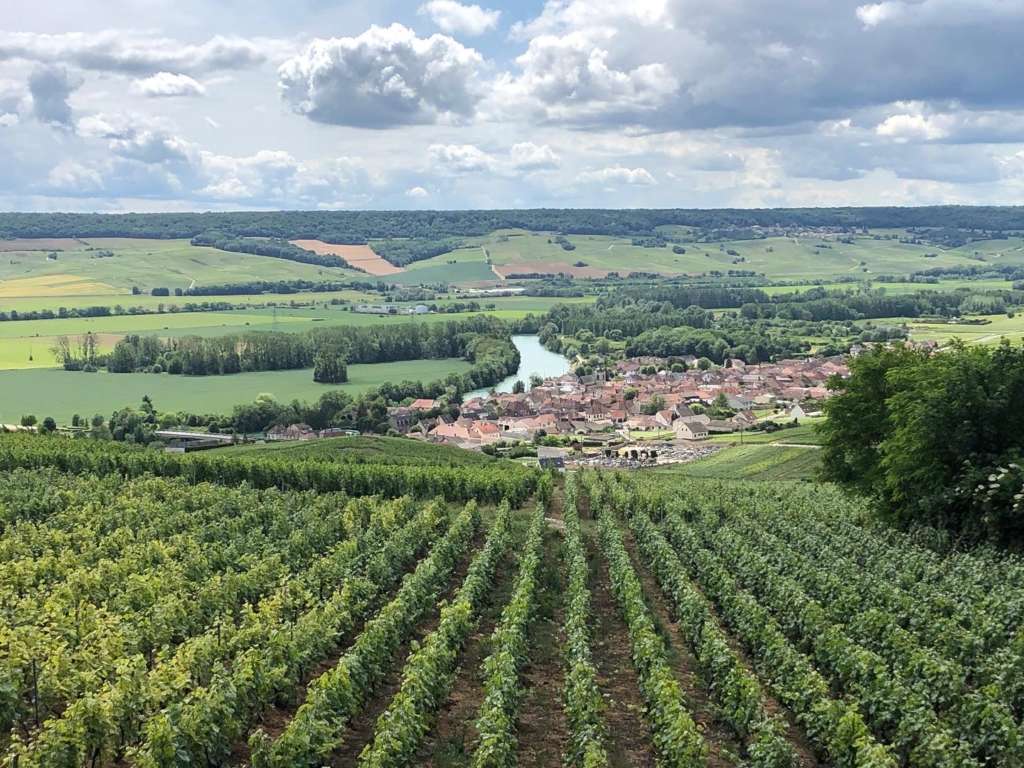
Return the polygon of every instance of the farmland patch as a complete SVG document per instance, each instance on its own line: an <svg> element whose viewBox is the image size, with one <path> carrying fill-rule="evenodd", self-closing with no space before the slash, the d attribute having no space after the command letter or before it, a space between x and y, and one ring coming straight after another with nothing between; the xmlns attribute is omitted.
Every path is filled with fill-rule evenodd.
<svg viewBox="0 0 1024 768"><path fill-rule="evenodd" d="M369 245L356 245L332 244L317 240L291 240L292 244L320 255L334 255L350 266L360 269L369 274L377 276L397 274L403 272L402 269L391 264L374 252Z"/></svg>

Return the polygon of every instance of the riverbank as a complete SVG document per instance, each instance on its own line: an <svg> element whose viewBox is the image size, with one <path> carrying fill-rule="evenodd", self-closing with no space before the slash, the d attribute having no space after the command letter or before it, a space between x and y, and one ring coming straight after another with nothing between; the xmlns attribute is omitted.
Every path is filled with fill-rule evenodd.
<svg viewBox="0 0 1024 768"><path fill-rule="evenodd" d="M463 399L468 400L477 397L485 397L492 391L499 393L511 393L517 382L522 381L528 389L531 377L538 376L544 379L559 377L569 372L571 368L569 360L560 354L545 349L541 344L537 335L513 335L512 340L520 355L520 364L516 373L507 377L493 387L475 390L464 395Z"/></svg>

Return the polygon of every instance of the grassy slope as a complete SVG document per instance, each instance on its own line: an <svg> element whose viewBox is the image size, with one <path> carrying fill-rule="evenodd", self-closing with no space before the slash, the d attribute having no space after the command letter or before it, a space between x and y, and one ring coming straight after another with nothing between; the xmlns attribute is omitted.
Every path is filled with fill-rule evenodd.
<svg viewBox="0 0 1024 768"><path fill-rule="evenodd" d="M989 319L990 323L981 325L946 324L921 322L913 319L907 321L910 325L912 339L920 341L930 340L945 343L952 339L959 339L971 344L997 344L1002 336L1008 338L1015 343L1019 343L1024 335L1024 315L1018 314L1012 319L1003 314L997 315L978 316L978 319ZM886 321L875 321L880 324Z"/></svg>
<svg viewBox="0 0 1024 768"><path fill-rule="evenodd" d="M860 289L866 287L874 290L881 289L886 295L904 295L927 291L949 292L962 289L979 290L1011 290L1013 281L994 279L971 280L955 279L944 279L937 283L888 282L865 280L853 283L834 283L821 286L829 291L842 292ZM760 288L770 296L797 294L808 290L808 286L797 286L777 285Z"/></svg>
<svg viewBox="0 0 1024 768"><path fill-rule="evenodd" d="M722 479L769 480L788 480L809 479L814 476L820 463L820 451L813 448L789 447L779 447L772 445L756 444L726 448L710 457L686 464L666 465L655 470L660 473Z"/></svg>
<svg viewBox="0 0 1024 768"><path fill-rule="evenodd" d="M820 444L821 440L815 429L815 424L824 419L811 419L795 427L783 429L775 432L745 432L742 437L743 444L753 445L778 443L782 444L813 445ZM719 444L740 444L740 435L732 433L712 436L708 442ZM786 420L780 417L780 421Z"/></svg>
<svg viewBox="0 0 1024 768"><path fill-rule="evenodd" d="M352 463L412 464L435 465L465 465L490 463L496 460L485 455L450 446L425 443L411 439L377 436L356 436L334 438L305 442L284 442L232 447L220 452L224 455L262 456L295 459L313 459Z"/></svg>
<svg viewBox="0 0 1024 768"><path fill-rule="evenodd" d="M770 279L820 279L856 277L864 280L879 274L901 274L933 267L975 265L975 251L992 264L1024 264L1024 242L1020 238L971 244L963 248L942 250L934 246L908 244L859 236L852 245L818 238L772 238L757 240L685 244L686 254L674 254L670 248L641 248L632 246L629 240L604 236L568 236L577 249L570 252L549 241L549 234L518 233L497 233L479 240L490 252L495 265L520 264L527 266L532 262L562 262L570 264L581 259L592 267L622 272L647 270L668 273L696 273L717 270L742 269L765 273ZM735 265L727 250L733 250L746 261ZM925 258L928 253L939 254L933 258ZM816 248L824 243L830 248Z"/></svg>
<svg viewBox="0 0 1024 768"><path fill-rule="evenodd" d="M625 273L631 271L658 271L669 274L746 269L763 272L773 279L819 279L854 277L867 280L878 274L901 274L925 268L971 264L1024 264L1024 239L983 241L952 250L859 236L852 245L814 237L685 244L687 254L674 254L670 248L634 248L628 239L603 236L569 236L577 250L565 251L557 244L548 242L550 234L511 231L466 240L466 248L408 265L403 273L386 278L395 283L489 281L495 279L484 259L485 247L496 265L558 262L569 264L582 260L590 266ZM9 298L65 294L69 296L126 294L134 284L147 290L155 285L186 288L193 280L200 284L236 282L252 279L337 278L359 274L342 268L329 268L246 254L229 253L191 245L185 240L151 240L124 238L97 238L61 252L56 261L47 260L45 251L5 252L0 260L0 303ZM114 258L97 259L89 246L114 250ZM727 250L735 250L745 261L737 265Z"/></svg>
<svg viewBox="0 0 1024 768"><path fill-rule="evenodd" d="M317 384L312 381L311 369L246 373L228 376L190 377L148 374L72 373L57 369L10 371L0 372L0 422L11 423L27 412L40 416L51 415L61 421L68 421L75 412L88 416L95 413L109 414L114 410L128 405L138 406L143 395L150 395L159 410L183 410L202 413L228 412L236 404L253 401L260 393L270 393L283 402L295 399L311 401L333 388L356 393L388 381L398 382L408 380L432 381L454 372L465 372L471 365L462 359L424 360L349 366L349 382L339 386Z"/></svg>
<svg viewBox="0 0 1024 768"><path fill-rule="evenodd" d="M191 246L187 240L149 240L125 238L100 238L82 242L79 249L61 251L55 261L47 259L45 251L5 252L0 259L0 296L35 295L42 287L37 280L20 284L21 279L57 275L72 275L96 284L89 288L68 284L64 292L70 296L88 294L129 294L132 286L138 286L148 292L151 287L187 288L193 281L201 285L240 282L256 279L346 279L360 274L344 268L331 268L248 254L230 253L210 248ZM89 247L112 250L115 255L109 258L95 258L95 251L85 250ZM69 283L61 278L52 282Z"/></svg>

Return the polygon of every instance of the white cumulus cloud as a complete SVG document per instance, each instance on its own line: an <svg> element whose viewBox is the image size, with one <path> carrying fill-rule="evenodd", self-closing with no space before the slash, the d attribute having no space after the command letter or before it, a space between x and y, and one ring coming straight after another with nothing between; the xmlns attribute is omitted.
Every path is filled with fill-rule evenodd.
<svg viewBox="0 0 1024 768"><path fill-rule="evenodd" d="M135 80L132 85L132 89L138 94L149 97L201 96L205 94L205 87L193 78L187 75L167 72L160 72L149 77Z"/></svg>
<svg viewBox="0 0 1024 768"><path fill-rule="evenodd" d="M280 50L280 44L268 39L249 40L237 37L216 36L201 44L189 44L176 40L115 30L107 30L94 33L76 33L44 34L24 32L0 32L0 60L18 59L43 63L71 65L87 70L136 75L154 74L163 71L194 73L248 68L264 62L272 52Z"/></svg>
<svg viewBox="0 0 1024 768"><path fill-rule="evenodd" d="M452 144L433 144L428 147L428 156L432 165L442 171L452 173L470 173L490 170L495 167L495 159L475 145L469 144L456 145Z"/></svg>
<svg viewBox="0 0 1024 768"><path fill-rule="evenodd" d="M653 185L658 183L652 174L642 167L632 168L620 166L613 166L581 173L576 179L583 183L620 184L633 185Z"/></svg>
<svg viewBox="0 0 1024 768"><path fill-rule="evenodd" d="M515 60L521 72L516 75L505 75L496 86L497 97L508 107L515 109L524 104L540 112L542 119L571 122L587 122L649 112L663 105L680 85L665 63L653 62L631 67L620 67L611 62L611 52L589 33L575 32L564 36L542 35L532 39L526 52Z"/></svg>
<svg viewBox="0 0 1024 768"><path fill-rule="evenodd" d="M943 118L918 114L897 114L889 117L877 126L875 130L878 135L891 138L897 141L922 140L934 140L943 138L949 134Z"/></svg>
<svg viewBox="0 0 1024 768"><path fill-rule="evenodd" d="M559 156L547 145L537 145L531 142L515 143L510 150L510 160L512 167L521 170L534 170L554 168L559 165Z"/></svg>
<svg viewBox="0 0 1024 768"><path fill-rule="evenodd" d="M382 128L401 125L459 121L472 115L481 96L480 72L483 62L482 55L447 36L436 34L424 39L399 23L386 27L374 26L357 37L316 39L302 52L286 61L279 69L279 84L286 103L296 112L318 122L359 127Z"/></svg>
<svg viewBox="0 0 1024 768"><path fill-rule="evenodd" d="M904 4L901 2L896 2L887 1L884 2L859 6L856 10L857 17L862 23L867 28L875 27L884 22L898 17L902 15L904 11Z"/></svg>
<svg viewBox="0 0 1024 768"><path fill-rule="evenodd" d="M431 0L419 7L418 13L426 15L442 30L450 34L463 34L471 36L478 36L496 28L500 19L501 11L485 9L475 4L465 4L452 0Z"/></svg>

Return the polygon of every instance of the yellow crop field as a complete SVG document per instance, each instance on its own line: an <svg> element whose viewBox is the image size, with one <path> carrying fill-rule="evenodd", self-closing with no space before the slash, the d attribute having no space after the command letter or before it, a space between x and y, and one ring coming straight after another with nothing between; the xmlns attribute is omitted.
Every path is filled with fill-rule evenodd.
<svg viewBox="0 0 1024 768"><path fill-rule="evenodd" d="M60 273L29 277L0 280L0 298L45 297L110 295L127 292L117 290L111 285L85 277Z"/></svg>

